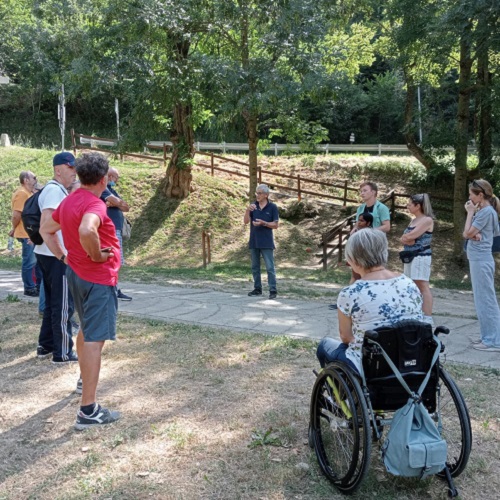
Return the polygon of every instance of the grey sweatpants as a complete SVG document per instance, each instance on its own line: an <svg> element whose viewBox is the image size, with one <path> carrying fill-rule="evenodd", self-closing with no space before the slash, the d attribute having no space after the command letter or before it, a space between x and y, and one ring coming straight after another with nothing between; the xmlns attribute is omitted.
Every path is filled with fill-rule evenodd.
<svg viewBox="0 0 500 500"><path fill-rule="evenodd" d="M494 283L495 265L493 255L481 260L470 260L469 263L472 286L476 311L479 321L481 339L484 345L491 346L500 347L500 310L496 295Z"/></svg>

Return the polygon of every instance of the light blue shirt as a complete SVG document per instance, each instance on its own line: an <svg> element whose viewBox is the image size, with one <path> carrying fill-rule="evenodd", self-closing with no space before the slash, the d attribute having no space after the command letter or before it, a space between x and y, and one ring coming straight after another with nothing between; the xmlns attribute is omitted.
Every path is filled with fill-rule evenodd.
<svg viewBox="0 0 500 500"><path fill-rule="evenodd" d="M478 211L473 217L471 226L479 230L481 234L481 241L468 240L467 247L467 256L469 260L482 260L486 257L491 257L492 251L493 237L500 235L499 220L496 210L491 206L486 206Z"/></svg>

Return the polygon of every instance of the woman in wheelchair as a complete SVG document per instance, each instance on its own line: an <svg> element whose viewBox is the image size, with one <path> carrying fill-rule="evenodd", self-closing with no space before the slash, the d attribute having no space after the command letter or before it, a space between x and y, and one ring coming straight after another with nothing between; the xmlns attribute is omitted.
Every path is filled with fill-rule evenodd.
<svg viewBox="0 0 500 500"><path fill-rule="evenodd" d="M361 278L340 292L337 300L340 341L327 337L323 338L317 349L317 357L322 367L331 362L337 360L345 362L359 372L361 371L361 348L365 331L374 329L381 326L387 326L406 319L423 320L421 293L413 281L405 275L387 270L388 246L386 235L379 230L367 228L352 235L348 240L345 251L347 261L355 272L361 275Z"/></svg>
<svg viewBox="0 0 500 500"><path fill-rule="evenodd" d="M434 335L449 332L446 327L438 327L433 334L430 325L423 320L422 297L418 288L410 278L386 269L388 246L385 234L372 228L354 233L347 242L346 257L355 272L362 278L341 291L338 298L338 310L340 341L324 337L316 352L322 368L316 377L311 396L309 432L309 444L314 449L322 472L342 493L353 493L361 484L368 473L373 443L378 443L388 472L407 477L425 477L429 473L447 479L449 497L458 495L452 479L459 476L467 465L472 439L470 420L465 402L457 386L439 362L441 344ZM390 434L396 414L411 415L401 409L411 402L418 406L422 418L416 424L426 422L425 430L417 440L406 439L406 431ZM439 447L434 439L423 444L424 437L438 429ZM422 425L412 425L408 435L423 429ZM378 330L367 334L363 348L363 338L369 330ZM395 435L405 439L398 441Z"/></svg>

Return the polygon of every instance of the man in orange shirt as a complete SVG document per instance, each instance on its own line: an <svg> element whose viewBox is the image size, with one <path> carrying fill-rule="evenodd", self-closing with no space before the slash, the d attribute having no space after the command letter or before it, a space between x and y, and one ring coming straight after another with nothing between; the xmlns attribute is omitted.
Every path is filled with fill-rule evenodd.
<svg viewBox="0 0 500 500"><path fill-rule="evenodd" d="M34 187L37 181L35 175L30 171L22 171L19 177L21 186L13 193L11 206L12 208L12 228L8 235L15 237L22 245L22 277L24 288L24 295L35 297L39 297L39 287L41 280L41 275L36 265L36 258L34 252L34 246L25 230L24 226L21 219L21 215L26 201L33 193ZM36 284L33 279L33 274L34 268L36 273Z"/></svg>

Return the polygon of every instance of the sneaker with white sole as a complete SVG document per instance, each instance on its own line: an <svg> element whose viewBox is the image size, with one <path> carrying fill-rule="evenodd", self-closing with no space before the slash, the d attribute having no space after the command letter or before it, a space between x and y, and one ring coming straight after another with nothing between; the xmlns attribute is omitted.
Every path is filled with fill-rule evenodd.
<svg viewBox="0 0 500 500"><path fill-rule="evenodd" d="M78 411L75 426L74 426L76 430L83 430L97 426L109 424L114 422L120 419L121 415L119 412L110 410L102 407L100 405L96 405L97 407L95 411L90 415L85 415L82 411Z"/></svg>
<svg viewBox="0 0 500 500"><path fill-rule="evenodd" d="M78 357L75 352L71 351L71 352L67 354L64 358L60 357L53 356L51 363L55 365L61 365L59 366L65 365L71 363L77 363L78 361Z"/></svg>
<svg viewBox="0 0 500 500"><path fill-rule="evenodd" d="M488 346L484 344L481 341L481 343L473 345L473 349L481 351L490 352L500 352L500 347L492 346Z"/></svg>
<svg viewBox="0 0 500 500"><path fill-rule="evenodd" d="M52 351L43 347L44 346L38 346L37 349L37 358L42 359L44 359L52 355Z"/></svg>
<svg viewBox="0 0 500 500"><path fill-rule="evenodd" d="M75 392L77 395L81 395L83 391L83 385L82 380L83 379L79 378L76 385L76 389Z"/></svg>

